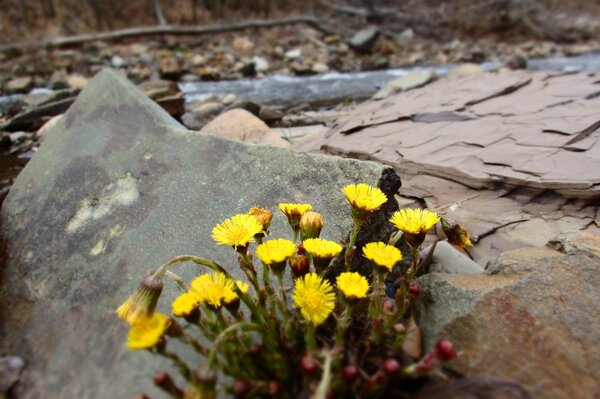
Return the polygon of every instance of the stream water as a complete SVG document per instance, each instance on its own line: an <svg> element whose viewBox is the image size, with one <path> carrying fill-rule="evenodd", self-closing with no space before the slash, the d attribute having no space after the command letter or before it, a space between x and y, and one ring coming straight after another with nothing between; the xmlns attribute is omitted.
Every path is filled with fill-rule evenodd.
<svg viewBox="0 0 600 399"><path fill-rule="evenodd" d="M333 72L320 75L298 77L278 75L269 76L262 79L249 79L233 81L199 82L180 83L180 87L183 92L188 103L192 103L216 94L222 98L232 92L239 100L249 100L279 108L289 108L304 102L317 106L337 104L345 100L362 100L370 97L391 80L414 71L429 71L434 70L438 76L446 76L455 66L451 65L439 66L413 67L387 70L345 73ZM591 53L573 57L552 57L540 59L529 59L527 68L531 70L556 71L583 71L596 72L600 71L600 53ZM484 70L493 70L499 68L500 64L496 62L488 62L481 65Z"/></svg>

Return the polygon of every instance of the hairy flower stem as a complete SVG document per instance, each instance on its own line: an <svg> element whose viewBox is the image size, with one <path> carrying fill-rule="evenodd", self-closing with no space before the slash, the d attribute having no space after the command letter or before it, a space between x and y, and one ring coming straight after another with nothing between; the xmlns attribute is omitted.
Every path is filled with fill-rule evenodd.
<svg viewBox="0 0 600 399"><path fill-rule="evenodd" d="M350 234L348 246L346 247L345 256L345 271L349 271L352 259L353 251L359 231L364 221L359 219L354 218L354 225L352 230Z"/></svg>
<svg viewBox="0 0 600 399"><path fill-rule="evenodd" d="M385 273L377 269L375 272L377 280L376 284L374 286L373 298L370 303L370 319L372 320L371 333L371 339L373 343L377 343L380 341L382 332L383 322L381 318L383 303L383 299L385 296L385 291L384 287L385 283Z"/></svg>
<svg viewBox="0 0 600 399"><path fill-rule="evenodd" d="M337 321L336 332L336 346L338 346L343 353L344 350L345 342L345 333L348 327L351 316L353 309L353 305L350 303L342 300L345 306L345 308L340 317Z"/></svg>
<svg viewBox="0 0 600 399"><path fill-rule="evenodd" d="M396 321L402 319L407 309L406 303L408 295L408 289L410 284L416 275L420 259L420 251L419 246L415 248L411 247L411 256L412 260L411 265L408 270L405 276L402 280L402 283L398 290L396 294L396 312L394 318Z"/></svg>
<svg viewBox="0 0 600 399"><path fill-rule="evenodd" d="M208 349L202 346L197 340L186 333L182 331L182 332L177 338L181 341L188 344L192 345L196 351L205 357L208 355Z"/></svg>
<svg viewBox="0 0 600 399"><path fill-rule="evenodd" d="M313 323L309 322L308 321L307 326L307 327L305 331L305 340L307 349L307 353L310 354L315 353L317 350L317 345L315 337L315 327Z"/></svg>
<svg viewBox="0 0 600 399"><path fill-rule="evenodd" d="M192 375L191 371L187 365L177 354L163 350L157 350L156 353L171 360L179 370L181 374L185 379L186 381L190 382L192 379Z"/></svg>

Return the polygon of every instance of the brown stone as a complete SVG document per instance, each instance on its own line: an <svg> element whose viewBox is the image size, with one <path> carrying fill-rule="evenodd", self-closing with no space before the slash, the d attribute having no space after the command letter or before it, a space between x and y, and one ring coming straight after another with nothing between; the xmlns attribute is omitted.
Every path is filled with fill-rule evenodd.
<svg viewBox="0 0 600 399"><path fill-rule="evenodd" d="M249 112L242 109L233 109L222 114L203 127L201 131L212 134L231 139L259 144L276 146L277 147L289 147L291 144L269 129L267 125Z"/></svg>

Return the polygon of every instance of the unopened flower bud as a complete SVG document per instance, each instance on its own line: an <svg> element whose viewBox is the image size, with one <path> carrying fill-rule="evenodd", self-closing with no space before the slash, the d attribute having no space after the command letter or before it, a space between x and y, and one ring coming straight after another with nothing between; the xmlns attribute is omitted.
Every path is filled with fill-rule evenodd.
<svg viewBox="0 0 600 399"><path fill-rule="evenodd" d="M125 301L117 310L117 316L132 325L137 323L142 319L151 318L154 313L159 298L163 288L163 284L162 280L164 273L155 272L145 277L136 290L136 292Z"/></svg>
<svg viewBox="0 0 600 399"><path fill-rule="evenodd" d="M345 365L342 370L342 374L344 379L347 383L351 383L355 381L359 376L360 375L358 367L354 365Z"/></svg>
<svg viewBox="0 0 600 399"><path fill-rule="evenodd" d="M305 355L301 358L300 362L300 366L303 373L308 374L313 374L319 367L319 362L312 356L308 355Z"/></svg>
<svg viewBox="0 0 600 399"><path fill-rule="evenodd" d="M459 224L449 224L446 220L442 219L442 228L447 238L449 243L458 247L464 249L473 245L470 239L470 236L467 230L463 229Z"/></svg>
<svg viewBox="0 0 600 399"><path fill-rule="evenodd" d="M420 294L421 290L421 289L418 283L414 282L411 282L409 286L408 291L410 295L416 297Z"/></svg>
<svg viewBox="0 0 600 399"><path fill-rule="evenodd" d="M166 335L173 337L181 336L183 332L183 328L182 327L173 317L169 317L169 322L167 330L165 331Z"/></svg>
<svg viewBox="0 0 600 399"><path fill-rule="evenodd" d="M234 382L233 387L233 392L236 398L242 398L247 396L250 392L252 388L252 386L251 382L245 379L238 379Z"/></svg>
<svg viewBox="0 0 600 399"><path fill-rule="evenodd" d="M447 361L452 359L456 357L457 353L451 341L447 339L440 339L435 346L435 350L438 358L443 361Z"/></svg>
<svg viewBox="0 0 600 399"><path fill-rule="evenodd" d="M200 398L212 399L216 399L216 392L217 376L216 372L206 366L202 366L196 370L193 377L195 383L191 385L195 386L198 391Z"/></svg>
<svg viewBox="0 0 600 399"><path fill-rule="evenodd" d="M394 301L390 300L385 300L383 303L383 309L384 313L390 314L390 313L394 312Z"/></svg>
<svg viewBox="0 0 600 399"><path fill-rule="evenodd" d="M429 352L416 364L415 370L418 372L423 373L431 370L434 366L436 362L436 352L437 351L433 350Z"/></svg>
<svg viewBox="0 0 600 399"><path fill-rule="evenodd" d="M302 240L310 238L318 238L324 223L321 214L317 212L310 211L305 213L301 216L300 223L301 236Z"/></svg>
<svg viewBox="0 0 600 399"><path fill-rule="evenodd" d="M170 395L174 397L183 397L184 393L174 382L170 375L163 371L158 371L154 376L154 384L162 390Z"/></svg>
<svg viewBox="0 0 600 399"><path fill-rule="evenodd" d="M400 363L395 359L391 358L384 360L382 367L381 367L384 372L389 375L397 374L400 370Z"/></svg>
<svg viewBox="0 0 600 399"><path fill-rule="evenodd" d="M272 213L268 210L254 206L250 208L250 209L247 213L247 214L255 217L263 226L263 231L266 231L270 226L271 221L272 217Z"/></svg>
<svg viewBox="0 0 600 399"><path fill-rule="evenodd" d="M268 384L268 393L272 396L276 396L280 395L283 391L283 386L277 381L270 381Z"/></svg>
<svg viewBox="0 0 600 399"><path fill-rule="evenodd" d="M293 278L298 278L302 277L307 274L310 270L310 264L309 260L306 256L302 255L292 256L289 260L290 268Z"/></svg>

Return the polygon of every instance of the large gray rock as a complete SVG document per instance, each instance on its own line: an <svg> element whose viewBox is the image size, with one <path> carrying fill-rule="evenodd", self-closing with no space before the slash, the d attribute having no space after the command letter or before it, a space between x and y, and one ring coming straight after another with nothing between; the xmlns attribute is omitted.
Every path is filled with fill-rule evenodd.
<svg viewBox="0 0 600 399"><path fill-rule="evenodd" d="M172 256L186 253L210 257L230 268L233 274L242 278L231 249L215 245L210 237L214 224L257 203L274 211L273 231L280 236L289 235L284 216L275 210L280 201L308 201L325 216L324 237L334 240L344 239L351 225L350 211L340 190L345 184L356 182L375 184L385 168L380 164L298 153L290 150L231 141L210 135L186 130L124 78L106 69L92 80L71 108L46 135L43 145L15 182L0 214L1 232L3 244L0 314L1 353L23 357L27 364L17 391L22 397L67 398L129 398L141 390L153 397L164 397L151 383L152 373L167 366L147 352L128 352L123 345L128 328L113 314L119 304L131 294L146 271L159 265ZM166 312L176 293L168 284L159 307ZM188 280L199 271L194 265L184 265L176 272Z"/></svg>
<svg viewBox="0 0 600 399"><path fill-rule="evenodd" d="M417 320L422 330L426 348L431 347L438 338L445 337L451 339L464 354L454 362L454 366L471 376L490 375L517 380L531 391L533 397L562 399L575 398L597 398L599 392L597 383L600 379L600 309L600 275L598 269L600 258L581 255L562 255L558 252L543 248L511 251L500 258L496 265L494 275L464 275L430 274L419 279L423 289L417 308Z"/></svg>

